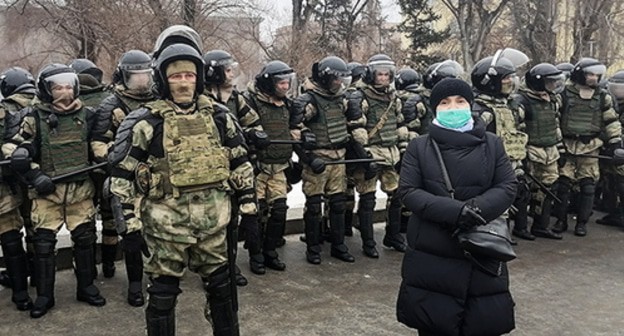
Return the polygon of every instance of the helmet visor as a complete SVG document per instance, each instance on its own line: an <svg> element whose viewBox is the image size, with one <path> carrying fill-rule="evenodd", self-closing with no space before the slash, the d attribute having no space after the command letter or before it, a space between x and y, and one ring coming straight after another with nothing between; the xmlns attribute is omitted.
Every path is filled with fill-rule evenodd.
<svg viewBox="0 0 624 336"><path fill-rule="evenodd" d="M375 85L388 86L394 82L394 76L396 68L393 63L374 63L368 66L373 76L373 80Z"/></svg>
<svg viewBox="0 0 624 336"><path fill-rule="evenodd" d="M506 48L501 50L499 49L495 55L492 64L495 65L499 58L506 58L511 61L516 69L517 69L528 63L530 59L526 54L516 49L512 48Z"/></svg>
<svg viewBox="0 0 624 336"><path fill-rule="evenodd" d="M138 92L149 92L153 84L152 70L130 70L128 71L123 71L124 82L127 88L130 90Z"/></svg>
<svg viewBox="0 0 624 336"><path fill-rule="evenodd" d="M51 92L51 90L54 86L69 85L75 88L78 84L78 79L76 74L67 72L53 75L44 79L44 82L49 92Z"/></svg>
<svg viewBox="0 0 624 336"><path fill-rule="evenodd" d="M328 85L328 89L331 93L336 94L340 94L344 92L350 85L352 81L352 77L350 76L334 76L330 76L330 77Z"/></svg>
<svg viewBox="0 0 624 336"><path fill-rule="evenodd" d="M564 87L566 78L565 74L561 73L561 74L545 76L543 79L544 81L544 87L546 91L551 93L556 94L563 92Z"/></svg>
<svg viewBox="0 0 624 336"><path fill-rule="evenodd" d="M598 75L600 76L605 74L606 70L606 66L602 64L595 64L597 65L593 65L583 68L583 72L587 74L588 73Z"/></svg>
<svg viewBox="0 0 624 336"><path fill-rule="evenodd" d="M515 73L513 73L504 77L501 81L501 94L505 95L506 96L510 95L516 92L519 86L520 81L518 77Z"/></svg>
<svg viewBox="0 0 624 336"><path fill-rule="evenodd" d="M293 72L283 74L278 74L272 75L273 82L275 90L275 95L280 98L293 96L294 90L293 85L295 81L294 81L296 74Z"/></svg>
<svg viewBox="0 0 624 336"><path fill-rule="evenodd" d="M624 83L620 83L610 82L608 85L608 90L615 98L620 99L624 99Z"/></svg>

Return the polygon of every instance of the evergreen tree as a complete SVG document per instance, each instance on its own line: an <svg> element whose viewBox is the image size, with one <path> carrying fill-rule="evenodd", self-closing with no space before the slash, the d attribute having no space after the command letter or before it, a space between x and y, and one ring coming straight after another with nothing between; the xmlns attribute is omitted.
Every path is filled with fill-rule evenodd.
<svg viewBox="0 0 624 336"><path fill-rule="evenodd" d="M398 0L404 18L399 27L399 31L406 33L410 43L410 47L411 51L410 56L414 68L422 71L429 65L441 61L443 57L431 55L426 50L433 45L445 41L450 35L448 28L443 31L437 31L433 28L433 24L441 17L433 11L429 0Z"/></svg>

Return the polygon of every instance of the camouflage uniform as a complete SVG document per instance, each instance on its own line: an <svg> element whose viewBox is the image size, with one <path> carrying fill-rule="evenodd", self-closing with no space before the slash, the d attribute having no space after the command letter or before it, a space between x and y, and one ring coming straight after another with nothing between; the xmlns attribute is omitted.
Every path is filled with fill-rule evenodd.
<svg viewBox="0 0 624 336"><path fill-rule="evenodd" d="M321 221L321 206L323 195L328 198L330 211L331 243L331 254L345 261L353 261L344 242L344 222L346 179L346 168L344 164L327 165L322 173L315 173L310 166L314 158L326 161L345 160L347 142L349 142L349 133L365 133L362 127L365 121L361 114L348 114L347 109L347 101L344 94L333 94L322 88L313 81L307 81L304 85L306 92L295 100L291 112L290 127L296 136L302 129L316 134L317 148L308 153L297 153L304 164L302 175L303 184L302 188L306 198L306 204L304 212L305 232L307 248L306 254L308 261L314 264L320 263Z"/></svg>
<svg viewBox="0 0 624 336"><path fill-rule="evenodd" d="M392 247L399 251L405 251L404 238L400 235L401 207L400 200L395 196L395 192L398 187L399 176L395 169L400 160L400 153L407 148L408 130L404 122L401 101L392 87L388 87L385 92L380 92L371 85L360 82L357 93L352 95L349 99L349 107L350 113L363 115L366 119L366 133L364 137L355 137L356 140L366 147L374 159L382 159L377 164L380 168L376 178L366 179L364 171L360 169L355 172L354 177L357 191L360 195L358 214L362 234L363 244L368 247L374 247L375 243L372 231L372 214L374 210L377 180L380 181L381 189L388 195L387 202L387 212L386 233L383 240L385 246ZM364 221L371 228L362 233Z"/></svg>
<svg viewBox="0 0 624 336"><path fill-rule="evenodd" d="M273 145L264 149L257 149L257 154L256 192L258 199L259 210L263 241L262 242L262 259L258 256L252 257L260 260L267 266L276 270L285 270L285 264L279 260L276 250L285 230L287 211L288 207L286 203L288 190L288 183L284 171L290 167L290 162L293 152L293 145ZM289 98L279 99L264 93L251 84L244 96L253 109L250 111L256 111L262 128L268 135L269 139L291 139L291 134L289 130L289 108L291 103Z"/></svg>
<svg viewBox="0 0 624 336"><path fill-rule="evenodd" d="M563 164L560 168L561 177L559 181L558 190L559 197L564 203L556 209L558 220L554 231L562 232L567 230L567 206L570 196L570 191L574 183L578 183L581 193L578 209L577 224L574 233L583 237L586 232L586 224L591 214L596 183L600 176L598 159L578 156L584 154L597 155L603 145L616 146L621 142L622 128L618 116L613 107L612 97L604 90L599 88L593 89L576 84L570 81L562 94L563 102L561 124L565 153L561 160Z"/></svg>
<svg viewBox="0 0 624 336"><path fill-rule="evenodd" d="M145 108L134 112L122 124L116 140L115 151L124 126L131 129L130 150L112 170L111 191L120 198L124 211L128 234L142 229L151 254L145 263L145 270L154 279L178 279L183 276L186 267L200 275L206 284L208 295L206 318L214 321L216 312L211 302L230 299L227 266L226 228L230 220L230 196L233 188L238 196L239 211L243 214L256 214L255 196L253 190L253 168L248 161L243 136L237 129L235 122L225 110L218 108L207 96L198 96L194 113L184 114L170 101L158 100L145 104ZM174 291L176 296L180 291L176 284Z"/></svg>

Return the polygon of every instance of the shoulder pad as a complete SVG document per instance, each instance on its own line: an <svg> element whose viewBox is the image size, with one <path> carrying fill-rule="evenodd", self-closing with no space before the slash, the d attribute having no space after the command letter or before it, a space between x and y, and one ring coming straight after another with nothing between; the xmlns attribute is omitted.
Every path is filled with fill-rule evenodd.
<svg viewBox="0 0 624 336"><path fill-rule="evenodd" d="M221 113L229 113L230 111L228 107L227 106L215 101L213 103L214 114Z"/></svg>
<svg viewBox="0 0 624 336"><path fill-rule="evenodd" d="M305 93L297 97L292 104L294 114L295 113L299 113L303 114L305 111L305 106L311 103L313 103L314 99L314 97L308 92Z"/></svg>
<svg viewBox="0 0 624 336"><path fill-rule="evenodd" d="M151 115L149 109L145 108L141 108L132 112L125 117L119 127L116 134L113 149L109 154L108 160L111 165L115 165L122 161L129 151L132 145L132 129L141 120L145 119Z"/></svg>
<svg viewBox="0 0 624 336"><path fill-rule="evenodd" d="M125 104L114 94L111 94L103 100L102 101L98 107L97 112L100 113L105 113L110 115L115 108L121 108L127 113Z"/></svg>
<svg viewBox="0 0 624 336"><path fill-rule="evenodd" d="M19 133L20 128L22 119L27 115L33 113L33 108L29 106L19 111L15 112L7 112L5 116L4 123L5 130L4 131L4 141L12 139L15 135Z"/></svg>

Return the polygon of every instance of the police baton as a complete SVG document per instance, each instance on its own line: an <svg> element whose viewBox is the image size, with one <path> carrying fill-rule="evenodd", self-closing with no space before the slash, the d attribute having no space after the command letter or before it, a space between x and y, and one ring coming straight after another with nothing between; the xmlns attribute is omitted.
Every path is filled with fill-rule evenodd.
<svg viewBox="0 0 624 336"><path fill-rule="evenodd" d="M11 160L9 159L5 160L1 160L0 163L0 167L8 165L11 163Z"/></svg>
<svg viewBox="0 0 624 336"><path fill-rule="evenodd" d="M291 145L302 144L305 142L298 140L269 140L269 143L272 145Z"/></svg>
<svg viewBox="0 0 624 336"><path fill-rule="evenodd" d="M349 164L370 163L377 162L381 162L386 161L383 159L348 159L346 160L324 161L325 165L330 165Z"/></svg>
<svg viewBox="0 0 624 336"><path fill-rule="evenodd" d="M83 168L67 173L51 177L52 182L56 183L68 178L81 174L89 172L99 168L103 168L107 166L109 162L104 162L100 163Z"/></svg>
<svg viewBox="0 0 624 336"><path fill-rule="evenodd" d="M525 175L527 176L538 186L540 190L550 197L557 203L562 204L562 201L555 194L533 175L525 171Z"/></svg>

